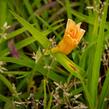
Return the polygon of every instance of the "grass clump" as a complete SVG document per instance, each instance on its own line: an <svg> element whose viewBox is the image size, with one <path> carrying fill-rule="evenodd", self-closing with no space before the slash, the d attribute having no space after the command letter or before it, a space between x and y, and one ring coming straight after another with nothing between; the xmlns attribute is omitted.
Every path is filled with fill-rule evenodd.
<svg viewBox="0 0 109 109"><path fill-rule="evenodd" d="M109 0L91 0L93 1L85 0L72 1L70 0L31 0L1 0L0 3L1 10L0 11L1 15L0 16L0 109L4 108L5 109L56 109L108 109L109 85L108 86L109 80L109 31L108 8ZM68 55L58 52L55 53L51 52L53 47L57 46L59 41L61 40L65 32L65 28L67 21L69 18L77 23L82 22L81 28L82 28L86 31L84 36L77 47Z"/></svg>

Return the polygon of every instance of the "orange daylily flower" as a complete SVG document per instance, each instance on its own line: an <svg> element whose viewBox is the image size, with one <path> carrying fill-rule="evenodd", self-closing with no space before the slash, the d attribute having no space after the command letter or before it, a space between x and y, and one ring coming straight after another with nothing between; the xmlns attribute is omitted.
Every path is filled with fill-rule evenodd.
<svg viewBox="0 0 109 109"><path fill-rule="evenodd" d="M63 39L59 42L57 46L51 49L53 50L50 50L54 53L55 52L59 52L63 53L67 55L76 47L77 47L77 46L79 43L85 32L86 31L80 28L81 23L77 24L72 20L70 19L68 19L66 28L65 33Z"/></svg>

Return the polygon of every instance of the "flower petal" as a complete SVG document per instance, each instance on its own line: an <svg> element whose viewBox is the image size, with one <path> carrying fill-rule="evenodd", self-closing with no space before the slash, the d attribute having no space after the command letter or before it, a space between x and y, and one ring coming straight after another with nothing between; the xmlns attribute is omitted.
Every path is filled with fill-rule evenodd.
<svg viewBox="0 0 109 109"><path fill-rule="evenodd" d="M85 32L86 31L80 28L81 23L76 24L73 20L69 19L68 20L66 28L65 33L63 38L56 47L52 48L52 52L61 52L67 55L68 54L77 46Z"/></svg>

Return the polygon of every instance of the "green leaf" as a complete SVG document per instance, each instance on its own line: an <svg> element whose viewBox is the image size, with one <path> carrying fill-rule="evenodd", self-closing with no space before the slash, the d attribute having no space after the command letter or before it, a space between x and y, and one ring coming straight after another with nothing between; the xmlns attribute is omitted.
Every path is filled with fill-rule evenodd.
<svg viewBox="0 0 109 109"><path fill-rule="evenodd" d="M104 13L102 16L101 22L100 23L100 27L98 35L97 43L95 51L95 54L93 58L94 62L92 66L92 73L91 88L91 95L93 100L93 104L94 108L97 102L98 85L99 75L100 69L101 59L103 51L104 45L104 41L105 37L104 36L104 32L106 20L108 7L108 0L106 0L106 4L105 2L103 13Z"/></svg>
<svg viewBox="0 0 109 109"><path fill-rule="evenodd" d="M39 30L34 27L33 26L33 25L29 23L21 17L19 16L15 13L11 11L12 14L23 26L31 33L35 40L37 40L44 48L48 48L50 45L50 41L46 38L47 37L43 35Z"/></svg>
<svg viewBox="0 0 109 109"><path fill-rule="evenodd" d="M109 68L106 73L105 81L104 81L101 93L99 98L98 107L97 109L104 109L104 105L106 101L105 100L106 96L107 97L109 90Z"/></svg>
<svg viewBox="0 0 109 109"><path fill-rule="evenodd" d="M18 98L19 98L17 93L15 89L13 87L9 80L6 78L5 79L5 75L4 77L1 73L0 76L0 81L1 81L7 86L11 93L13 95Z"/></svg>
<svg viewBox="0 0 109 109"><path fill-rule="evenodd" d="M15 105L14 105L13 101L7 101L5 104L4 109L15 109Z"/></svg>

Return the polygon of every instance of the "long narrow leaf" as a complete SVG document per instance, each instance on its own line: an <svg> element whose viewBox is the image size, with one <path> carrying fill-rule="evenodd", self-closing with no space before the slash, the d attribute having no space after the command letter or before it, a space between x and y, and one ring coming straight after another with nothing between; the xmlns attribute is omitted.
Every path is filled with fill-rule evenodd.
<svg viewBox="0 0 109 109"><path fill-rule="evenodd" d="M93 66L92 71L92 78L93 80L91 82L91 95L93 100L93 104L95 105L97 101L97 95L98 89L97 91L98 87L97 88L98 84L99 74L100 68L101 58L104 45L103 46L104 42L104 30L106 21L108 6L108 0L106 0L106 2L104 6L104 12L103 10L104 13L102 17L101 23L100 24L100 28L97 41L96 49L95 53Z"/></svg>
<svg viewBox="0 0 109 109"><path fill-rule="evenodd" d="M19 16L15 13L11 11L12 15L26 28L33 36L44 48L48 48L50 45L50 41L46 38L47 37L43 35L40 31L33 27L33 25L32 25L25 20L21 17Z"/></svg>
<svg viewBox="0 0 109 109"><path fill-rule="evenodd" d="M108 94L109 90L109 68L108 71L106 73L106 77L102 88L102 92L101 92L98 104L98 108L96 109L104 109L105 99Z"/></svg>
<svg viewBox="0 0 109 109"><path fill-rule="evenodd" d="M81 74L85 74L83 70L78 66L74 63L68 58L64 55L60 53L57 53L53 55L55 56L57 61L67 70L74 76L80 79L82 85L84 90L84 92L86 96L86 98L90 108L92 108L92 102L91 95L90 97L86 84L85 86L84 77L84 76L86 76Z"/></svg>

